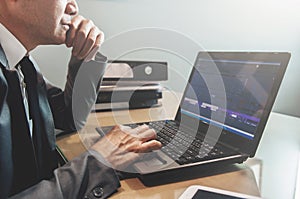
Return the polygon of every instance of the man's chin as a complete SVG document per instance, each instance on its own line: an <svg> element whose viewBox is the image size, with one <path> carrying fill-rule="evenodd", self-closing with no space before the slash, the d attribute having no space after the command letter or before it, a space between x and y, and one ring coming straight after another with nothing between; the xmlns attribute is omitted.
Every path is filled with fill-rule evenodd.
<svg viewBox="0 0 300 199"><path fill-rule="evenodd" d="M52 45L60 45L65 44L65 37L64 39L58 38L60 39L57 39L51 43L48 44Z"/></svg>
<svg viewBox="0 0 300 199"><path fill-rule="evenodd" d="M66 37L66 33L62 33L64 34L61 34L53 39L53 41L52 45L58 45L65 44Z"/></svg>
<svg viewBox="0 0 300 199"><path fill-rule="evenodd" d="M58 45L65 44L67 32L67 30L63 29L59 29L61 30L57 31L53 34L54 36L51 44L56 45Z"/></svg>

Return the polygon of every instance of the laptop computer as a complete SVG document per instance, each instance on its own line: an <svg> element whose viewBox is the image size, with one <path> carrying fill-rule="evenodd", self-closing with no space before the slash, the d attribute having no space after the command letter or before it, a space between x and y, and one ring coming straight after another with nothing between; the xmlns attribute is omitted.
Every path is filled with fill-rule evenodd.
<svg viewBox="0 0 300 199"><path fill-rule="evenodd" d="M174 120L150 122L148 125L156 130L158 134L158 138L163 144L163 148L154 155L152 159L140 161L135 164L135 167L139 173L143 174L184 167L188 167L192 165L209 164L213 162L240 162L244 161L249 157L253 157L259 144L261 138L270 112L285 72L290 57L290 53L278 52L199 52L192 71L175 118Z"/></svg>
<svg viewBox="0 0 300 199"><path fill-rule="evenodd" d="M241 163L250 157L254 156L262 135L290 58L290 53L282 52L203 52L198 53L197 57L174 120L170 120L149 122L148 125L156 130L158 139L163 145L161 150L153 152L134 164L135 170L139 173L141 178L147 176L170 171L176 171L179 169L201 167L205 165L221 165L237 163Z"/></svg>

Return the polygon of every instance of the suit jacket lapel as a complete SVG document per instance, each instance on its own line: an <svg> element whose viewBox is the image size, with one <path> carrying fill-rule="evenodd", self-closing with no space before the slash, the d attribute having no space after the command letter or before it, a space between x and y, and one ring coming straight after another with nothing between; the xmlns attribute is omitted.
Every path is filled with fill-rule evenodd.
<svg viewBox="0 0 300 199"><path fill-rule="evenodd" d="M5 78L2 70L6 68L5 67L2 63L6 63L7 62L4 54L0 45L0 122L0 162L4 164L2 166L1 164L0 177L0 188L1 186L0 198L5 198L8 196L10 188L12 183L13 175L13 168L12 149L11 132L10 113L6 100L8 88L7 82Z"/></svg>
<svg viewBox="0 0 300 199"><path fill-rule="evenodd" d="M4 53L3 49L2 48L0 44L0 62L2 65L3 66L6 68L8 67L8 62L5 54Z"/></svg>
<svg viewBox="0 0 300 199"><path fill-rule="evenodd" d="M0 70L0 92L1 90L0 95L0 113L3 106L3 104L6 98L7 92L7 83L3 74L2 70ZM0 68L3 69L4 69L9 66L8 65L6 57L0 44Z"/></svg>
<svg viewBox="0 0 300 199"><path fill-rule="evenodd" d="M38 97L38 101L39 103L41 120L44 124L44 130L47 136L50 148L52 149L50 150L55 150L55 145L56 147L55 141L56 143L54 129L55 129L54 124L52 113L48 102L46 90L46 86L41 74L37 73L38 79L37 93Z"/></svg>
<svg viewBox="0 0 300 199"><path fill-rule="evenodd" d="M37 154L39 161L41 171L43 178L48 178L53 175L53 171L57 166L57 162L55 148L56 147L55 138L54 125L52 113L48 102L46 86L45 82L42 75L37 71L37 94L40 114L39 123L40 134L35 137L36 149L38 149Z"/></svg>

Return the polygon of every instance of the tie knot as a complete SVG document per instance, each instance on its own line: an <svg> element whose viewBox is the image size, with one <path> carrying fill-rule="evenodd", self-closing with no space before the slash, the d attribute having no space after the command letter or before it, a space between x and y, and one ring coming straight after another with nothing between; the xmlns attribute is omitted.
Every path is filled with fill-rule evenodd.
<svg viewBox="0 0 300 199"><path fill-rule="evenodd" d="M20 65L22 69L24 67L25 68L29 67L27 68L32 67L32 63L28 56L24 56L20 62L19 61L19 65Z"/></svg>
<svg viewBox="0 0 300 199"><path fill-rule="evenodd" d="M28 83L32 83L36 82L36 72L35 68L33 64L29 58L30 57L26 56L19 62L19 64L21 67L22 72L24 75L25 82L28 84Z"/></svg>

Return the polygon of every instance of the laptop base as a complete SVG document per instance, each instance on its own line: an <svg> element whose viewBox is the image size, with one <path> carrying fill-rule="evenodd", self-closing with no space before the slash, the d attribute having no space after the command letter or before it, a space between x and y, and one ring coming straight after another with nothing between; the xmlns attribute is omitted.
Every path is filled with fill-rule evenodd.
<svg viewBox="0 0 300 199"><path fill-rule="evenodd" d="M240 170L243 166L241 163L245 161L246 157L240 157L242 158L231 160L227 160L223 162L225 164L220 164L220 162L212 163L204 165L198 165L190 167L183 168L170 170L161 171L153 173L145 174L139 174L138 177L141 182L146 186L150 187L152 186L156 186L165 184L178 182L183 181L210 176L221 174L228 172L232 172Z"/></svg>

